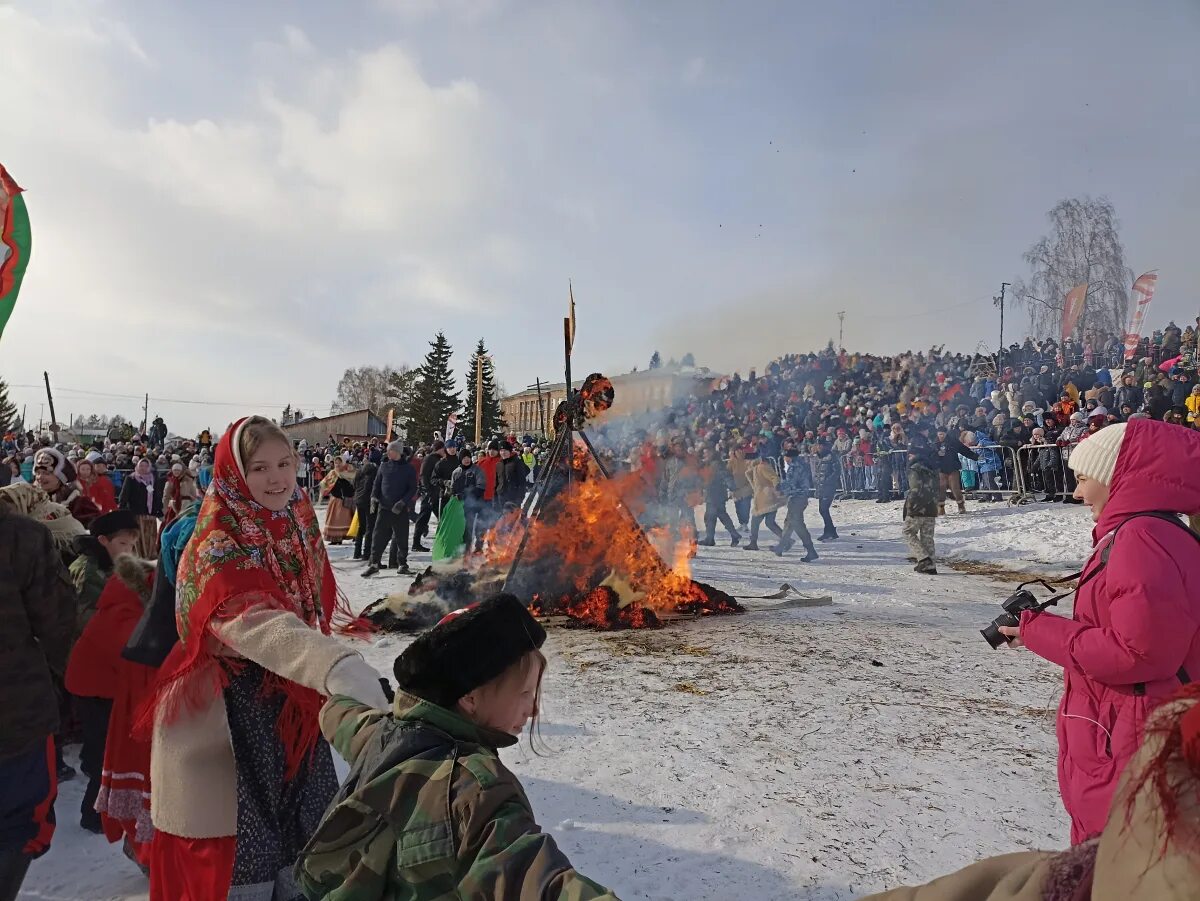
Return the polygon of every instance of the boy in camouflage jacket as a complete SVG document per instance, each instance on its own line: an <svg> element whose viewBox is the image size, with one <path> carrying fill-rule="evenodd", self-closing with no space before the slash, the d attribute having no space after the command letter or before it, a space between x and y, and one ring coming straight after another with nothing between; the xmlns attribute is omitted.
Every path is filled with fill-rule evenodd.
<svg viewBox="0 0 1200 901"><path fill-rule="evenodd" d="M430 901L464 898L559 899L615 899L615 895L576 872L550 836L540 831L519 780L501 763L496 749L516 744L520 726L537 708L545 632L513 595L500 595L451 616L416 640L396 661L395 672L400 688L390 714L370 709L347 697L333 696L321 712L321 730L336 750L352 765L351 772L296 865L296 880L309 899ZM485 708L488 691L501 708L507 703L500 693L507 692L521 712L497 718ZM525 680L526 706L514 697Z"/></svg>

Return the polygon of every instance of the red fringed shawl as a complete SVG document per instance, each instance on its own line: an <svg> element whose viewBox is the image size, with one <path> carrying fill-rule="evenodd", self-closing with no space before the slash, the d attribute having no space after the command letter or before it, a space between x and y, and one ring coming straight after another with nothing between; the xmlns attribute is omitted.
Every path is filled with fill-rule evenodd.
<svg viewBox="0 0 1200 901"><path fill-rule="evenodd" d="M179 642L163 664L155 694L139 718L139 727L148 732L156 716L168 722L190 710L204 709L223 689L228 678L213 649L209 625L214 618L228 619L257 608L292 611L312 628L329 635L334 612L349 614L339 603L336 583L308 494L297 488L287 509L276 514L254 502L234 452L244 418L227 429L216 450L213 480L200 508L194 533L181 557L178 570L176 607ZM287 759L287 778L292 778L319 738L318 714L323 700L318 693L268 672L263 690L283 692L286 700L277 726ZM227 665L237 666L236 658L220 657Z"/></svg>

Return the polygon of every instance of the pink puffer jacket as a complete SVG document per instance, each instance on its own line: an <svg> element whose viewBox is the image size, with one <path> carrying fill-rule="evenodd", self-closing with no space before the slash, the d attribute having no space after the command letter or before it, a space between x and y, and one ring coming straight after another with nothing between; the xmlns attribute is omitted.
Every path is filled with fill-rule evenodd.
<svg viewBox="0 0 1200 901"><path fill-rule="evenodd" d="M1102 832L1118 778L1139 744L1146 716L1161 699L1176 692L1183 678L1200 679L1200 543L1179 526L1151 517L1128 518L1143 511L1200 512L1200 433L1166 423L1136 418L1128 424L1111 485L1110 497L1093 532L1094 550L1084 570L1085 583L1077 595L1072 620L1048 613L1023 613L1020 632L1028 649L1065 669L1065 687L1058 716L1059 782L1064 805L1071 818L1073 844ZM1101 554L1111 542L1107 565L1102 566Z"/></svg>

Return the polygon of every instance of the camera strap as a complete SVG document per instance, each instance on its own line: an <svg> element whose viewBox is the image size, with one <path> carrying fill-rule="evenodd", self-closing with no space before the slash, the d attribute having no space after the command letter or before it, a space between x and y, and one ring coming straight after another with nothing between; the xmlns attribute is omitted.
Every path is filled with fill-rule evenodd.
<svg viewBox="0 0 1200 901"><path fill-rule="evenodd" d="M1108 535L1109 540L1101 552L1099 565L1086 574L1071 591L1054 600L1061 600L1076 593L1088 582L1102 571L1106 566L1115 542L1117 533L1123 525L1134 519L1141 517L1152 517L1172 524L1183 530L1200 545L1200 537L1174 513L1167 511L1145 511L1132 514L1120 522ZM1176 675L1182 685L1187 685L1193 681L1185 666L1181 666ZM1086 565L1084 570L1057 580L1051 580L1053 584L1067 583L1081 577L1086 569ZM1144 696L1146 692L1146 682L1137 682L1132 687L1134 696Z"/></svg>

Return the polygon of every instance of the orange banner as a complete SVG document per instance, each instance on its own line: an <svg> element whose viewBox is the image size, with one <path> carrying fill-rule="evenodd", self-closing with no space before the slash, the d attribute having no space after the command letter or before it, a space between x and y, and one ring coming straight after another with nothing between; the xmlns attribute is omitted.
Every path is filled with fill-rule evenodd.
<svg viewBox="0 0 1200 901"><path fill-rule="evenodd" d="M1075 287L1068 292L1065 299L1062 323L1062 339L1064 343L1074 332L1085 307L1088 284L1084 283Z"/></svg>
<svg viewBox="0 0 1200 901"><path fill-rule="evenodd" d="M1145 316L1156 287L1157 274L1152 271L1144 274L1137 279L1133 286L1134 307L1126 335L1124 360L1130 360L1134 357L1140 338Z"/></svg>

